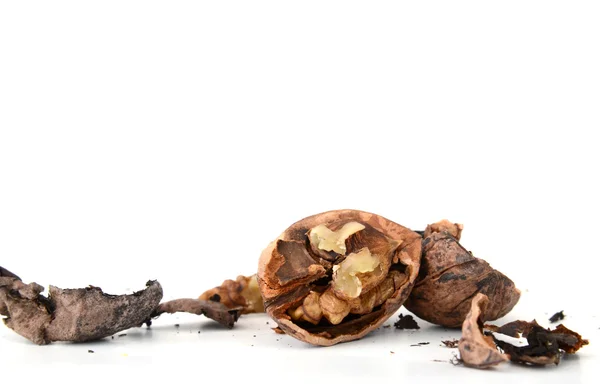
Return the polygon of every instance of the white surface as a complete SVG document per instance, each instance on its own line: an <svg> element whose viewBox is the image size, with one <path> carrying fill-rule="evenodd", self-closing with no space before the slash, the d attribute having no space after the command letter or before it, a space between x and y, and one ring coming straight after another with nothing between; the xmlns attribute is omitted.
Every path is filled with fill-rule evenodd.
<svg viewBox="0 0 600 384"><path fill-rule="evenodd" d="M214 351L228 351L239 366L225 369L228 374L257 376L271 369L289 377L297 366L312 376L385 377L398 380L410 375L430 378L498 381L515 378L545 383L561 378L588 383L597 371L594 343L597 333L596 282L598 195L598 139L600 94L599 7L598 2L415 2L230 2L0 2L0 264L29 281L68 287L96 285L114 293L141 288L150 277L163 283L166 299L193 296L231 276L254 272L259 252L294 220L329 209L354 208L375 212L416 230L444 217L465 224L464 245L510 276L532 299L523 301L511 316L528 319L565 308L568 323L593 341L580 355L556 368L530 369L508 365L494 372L479 372L430 361L450 358L450 351L437 346L407 347L412 341L437 340L446 333L424 329L410 336L384 328L363 341L332 348L313 348L270 333L262 316L244 319L232 334L204 324L202 334L193 333L205 320L184 318L178 335L167 317L162 328L129 331L127 337L91 346L77 345L32 346L0 327L2 373L25 364L29 374L45 375L46 369L69 369L97 377L120 370L140 376L223 365L224 356Z"/></svg>

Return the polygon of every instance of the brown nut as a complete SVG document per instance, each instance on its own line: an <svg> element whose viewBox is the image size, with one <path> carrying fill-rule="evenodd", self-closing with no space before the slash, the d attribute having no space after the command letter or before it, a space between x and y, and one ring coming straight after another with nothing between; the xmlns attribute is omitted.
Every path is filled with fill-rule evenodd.
<svg viewBox="0 0 600 384"><path fill-rule="evenodd" d="M408 296L418 274L421 251L421 237L416 233L402 226L375 214L354 210L340 210L327 212L308 217L293 224L264 250L259 261L258 280L266 311L288 335L312 344L327 346L360 338L379 326L399 309Z"/></svg>
<svg viewBox="0 0 600 384"><path fill-rule="evenodd" d="M520 298L520 292L509 278L493 268L485 261L475 257L459 244L458 240L450 233L443 228L448 228L447 222L442 225L430 225L424 233L429 234L423 241L423 254L421 267L417 281L406 303L405 307L419 317L429 322L448 327L460 327L471 306L471 301L477 293L482 293L488 297L489 301L482 315L483 321L489 321L497 319L505 315L513 308ZM457 226L455 234L459 236L463 226Z"/></svg>

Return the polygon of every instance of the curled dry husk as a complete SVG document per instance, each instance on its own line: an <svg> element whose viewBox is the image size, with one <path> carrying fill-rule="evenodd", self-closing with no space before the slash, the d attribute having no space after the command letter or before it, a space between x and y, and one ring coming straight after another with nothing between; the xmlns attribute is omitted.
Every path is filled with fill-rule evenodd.
<svg viewBox="0 0 600 384"><path fill-rule="evenodd" d="M509 356L499 352L493 338L483 334L483 320L482 315L486 312L486 308L489 303L488 297L478 292L470 303L471 307L467 314L462 326L462 336L459 342L458 346L462 362L468 366L478 368L488 368L509 360Z"/></svg>
<svg viewBox="0 0 600 384"><path fill-rule="evenodd" d="M484 321L494 320L505 315L513 308L520 298L520 292L509 278L493 268L485 261L475 257L458 242L462 230L462 226L445 221L428 226L424 234L423 247L423 254L419 276L409 298L405 304L406 308L421 318L432 323L448 327L460 327L471 306L471 301L476 294L482 293L489 297L489 302L482 316Z"/></svg>
<svg viewBox="0 0 600 384"><path fill-rule="evenodd" d="M354 210L341 210L327 212L308 217L292 225L264 250L259 261L258 280L266 311L288 335L312 344L325 346L360 338L379 326L399 309L408 296L418 274L421 251L421 238L417 233L378 215ZM327 232L343 233L352 226L362 228L336 243L323 239ZM368 272L354 273L354 260L375 260ZM335 284L331 283L335 276L341 276Z"/></svg>
<svg viewBox="0 0 600 384"><path fill-rule="evenodd" d="M208 290L199 296L199 300L216 302L220 302L228 308L241 308L241 314L257 313L264 312L264 306L262 296L261 296L256 275L246 276L239 275L236 280L225 280L222 285Z"/></svg>
<svg viewBox="0 0 600 384"><path fill-rule="evenodd" d="M106 294L99 288L95 287L76 289L63 289L50 285L48 298L40 294L45 289L36 283L24 284L18 276L0 267L0 314L6 317L3 322L17 333L37 344L47 344L53 341L72 341L81 342L99 339L129 328L142 325L158 305L162 297L162 289L158 281L148 281L145 289L129 295L118 296Z"/></svg>

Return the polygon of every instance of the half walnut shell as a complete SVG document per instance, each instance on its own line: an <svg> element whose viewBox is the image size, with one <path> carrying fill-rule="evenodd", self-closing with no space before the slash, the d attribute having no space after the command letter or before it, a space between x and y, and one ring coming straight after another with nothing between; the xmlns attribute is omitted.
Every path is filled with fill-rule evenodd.
<svg viewBox="0 0 600 384"><path fill-rule="evenodd" d="M355 210L337 210L323 213L308 217L292 225L264 250L259 261L258 280L266 311L277 323L284 332L300 340L317 345L327 346L360 338L379 326L399 309L407 298L418 275L421 252L421 238L419 234L378 215Z"/></svg>

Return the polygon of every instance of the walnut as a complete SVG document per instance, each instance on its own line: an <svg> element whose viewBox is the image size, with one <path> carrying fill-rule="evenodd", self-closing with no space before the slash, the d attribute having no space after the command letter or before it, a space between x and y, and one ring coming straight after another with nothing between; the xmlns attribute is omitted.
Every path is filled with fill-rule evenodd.
<svg viewBox="0 0 600 384"><path fill-rule="evenodd" d="M199 300L214 301L219 302L231 309L236 308L242 308L242 314L257 313L264 312L264 307L262 298L258 286L256 275L248 276L239 275L236 280L225 280L221 286L210 289L199 296Z"/></svg>
<svg viewBox="0 0 600 384"><path fill-rule="evenodd" d="M317 226L311 229L308 234L313 252L318 254L322 251L332 251L339 255L344 255L346 252L346 240L355 233L366 228L362 224L355 222L349 222L345 224L338 230L333 231L323 224Z"/></svg>
<svg viewBox="0 0 600 384"><path fill-rule="evenodd" d="M421 237L417 233L378 215L354 210L340 210L327 212L308 217L292 225L264 250L259 261L258 282L264 301L266 311L286 333L300 340L318 345L331 345L360 338L379 326L399 309L407 297L418 273L421 249Z"/></svg>
<svg viewBox="0 0 600 384"><path fill-rule="evenodd" d="M484 260L477 258L459 244L458 239L453 235L460 236L463 227L459 225L452 225L446 221L428 226L425 232L426 237L423 241L423 254L419 276L409 298L405 304L406 308L421 318L432 323L448 327L460 327L471 306L471 300L478 293L483 293L490 299L482 316L484 321L495 320L507 314L519 300L520 292L509 278L493 268Z"/></svg>

